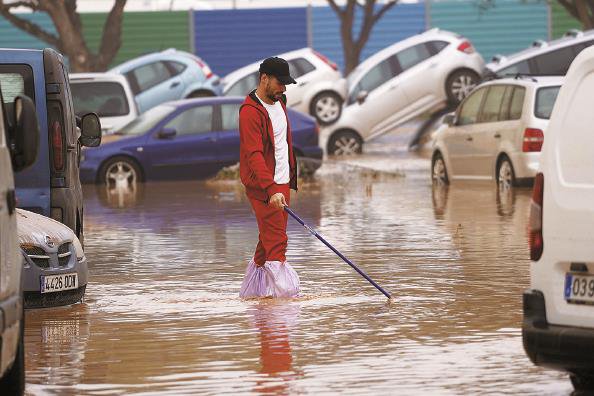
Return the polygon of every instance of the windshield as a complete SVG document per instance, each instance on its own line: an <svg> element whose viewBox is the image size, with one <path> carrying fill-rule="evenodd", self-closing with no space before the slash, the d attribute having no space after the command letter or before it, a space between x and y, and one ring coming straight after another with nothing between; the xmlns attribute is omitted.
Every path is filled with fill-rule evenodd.
<svg viewBox="0 0 594 396"><path fill-rule="evenodd" d="M538 89L536 95L535 112L535 116L539 118L545 119L549 119L555 102L561 86L552 86Z"/></svg>
<svg viewBox="0 0 594 396"><path fill-rule="evenodd" d="M347 85L349 92L353 89L353 85L356 80L360 77L363 72L363 68L359 67L358 67L351 71L346 78L347 80Z"/></svg>
<svg viewBox="0 0 594 396"><path fill-rule="evenodd" d="M175 107L165 105L161 105L153 108L136 118L116 132L117 134L130 135L140 135L146 133L167 116L175 110Z"/></svg>
<svg viewBox="0 0 594 396"><path fill-rule="evenodd" d="M129 114L130 110L128 101L123 88L118 82L81 82L71 81L71 89L73 97L73 101L76 115L81 116L94 111L100 117L104 117L123 116Z"/></svg>

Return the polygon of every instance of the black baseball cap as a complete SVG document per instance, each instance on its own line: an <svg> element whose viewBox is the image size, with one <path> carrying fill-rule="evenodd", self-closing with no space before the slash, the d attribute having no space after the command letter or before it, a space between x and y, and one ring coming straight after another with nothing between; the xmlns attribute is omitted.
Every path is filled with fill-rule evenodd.
<svg viewBox="0 0 594 396"><path fill-rule="evenodd" d="M281 83L285 85L291 84L295 84L297 82L290 76L289 67L287 61L281 58L277 57L269 57L261 63L259 68L259 72L276 77L279 81Z"/></svg>

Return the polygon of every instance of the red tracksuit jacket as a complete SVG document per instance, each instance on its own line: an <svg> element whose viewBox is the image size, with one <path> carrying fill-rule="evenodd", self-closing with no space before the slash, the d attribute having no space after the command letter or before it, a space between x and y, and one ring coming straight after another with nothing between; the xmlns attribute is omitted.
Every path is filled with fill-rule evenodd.
<svg viewBox="0 0 594 396"><path fill-rule="evenodd" d="M274 181L275 168L276 164L275 155L273 126L266 110L253 91L246 98L240 109L239 123L240 137L240 178L246 189L246 195L251 198L263 201L267 201L270 197L280 190ZM289 187L297 191L297 165L295 156L293 151L291 129L287 116L287 138L289 153L290 181ZM286 106L284 96L281 103L286 116Z"/></svg>

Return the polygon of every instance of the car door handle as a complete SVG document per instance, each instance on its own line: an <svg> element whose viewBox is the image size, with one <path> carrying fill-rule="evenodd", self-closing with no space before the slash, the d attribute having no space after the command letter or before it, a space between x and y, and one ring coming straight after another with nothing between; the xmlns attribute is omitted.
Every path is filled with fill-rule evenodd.
<svg viewBox="0 0 594 396"><path fill-rule="evenodd" d="M180 85L180 82L178 81L173 82L170 86L170 88L174 88Z"/></svg>
<svg viewBox="0 0 594 396"><path fill-rule="evenodd" d="M301 82L297 85L300 87L304 86L308 83L306 82Z"/></svg>
<svg viewBox="0 0 594 396"><path fill-rule="evenodd" d="M393 85L389 87L389 90L393 90L397 88L397 85Z"/></svg>
<svg viewBox="0 0 594 396"><path fill-rule="evenodd" d="M437 65L437 63L431 63L428 67L428 69L431 69L436 67Z"/></svg>
<svg viewBox="0 0 594 396"><path fill-rule="evenodd" d="M501 134L500 133L496 133L494 136L494 138L498 138L497 139L501 138Z"/></svg>
<svg viewBox="0 0 594 396"><path fill-rule="evenodd" d="M473 141L473 137L469 136L466 138L466 141Z"/></svg>

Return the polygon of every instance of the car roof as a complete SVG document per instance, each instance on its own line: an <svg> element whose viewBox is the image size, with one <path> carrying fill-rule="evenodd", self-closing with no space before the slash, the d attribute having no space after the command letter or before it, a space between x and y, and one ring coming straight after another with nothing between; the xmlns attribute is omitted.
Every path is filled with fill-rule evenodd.
<svg viewBox="0 0 594 396"><path fill-rule="evenodd" d="M223 79L223 83L226 84L230 81L233 81L253 72L258 70L260 63L265 59L261 59L233 71L227 74ZM304 57L313 53L313 49L309 47L306 47L299 49L275 55L284 59L290 59L302 56Z"/></svg>
<svg viewBox="0 0 594 396"><path fill-rule="evenodd" d="M490 63L486 64L488 68L496 70L503 68L508 65L535 55L541 52L545 52L581 42L594 39L594 29L581 32L570 31L564 36L555 40L548 42L541 40L535 40L533 46L512 54L506 56L502 55L495 55Z"/></svg>
<svg viewBox="0 0 594 396"><path fill-rule="evenodd" d="M207 97L195 98L183 99L162 103L162 105L174 106L177 108L187 108L192 107L197 104L209 105L226 104L238 104L242 103L245 99L244 97L234 96L218 96L214 97Z"/></svg>
<svg viewBox="0 0 594 396"><path fill-rule="evenodd" d="M172 60L180 57L183 59L190 59L190 57L195 55L174 48L170 48L159 52L154 52L136 57L120 64L108 70L108 72L119 73L123 71L127 71L136 67L147 63L153 60L160 60L167 56L171 56Z"/></svg>
<svg viewBox="0 0 594 396"><path fill-rule="evenodd" d="M493 85L502 84L512 84L526 86L536 86L540 87L545 86L559 86L563 84L565 77L563 76L540 76L520 75L517 77L509 77L490 80L480 85L481 86Z"/></svg>
<svg viewBox="0 0 594 396"><path fill-rule="evenodd" d="M89 81L116 81L122 83L127 84L127 80L122 74L105 72L107 73L102 73L96 72L98 73L70 73L69 78L71 82L76 81L76 82Z"/></svg>

